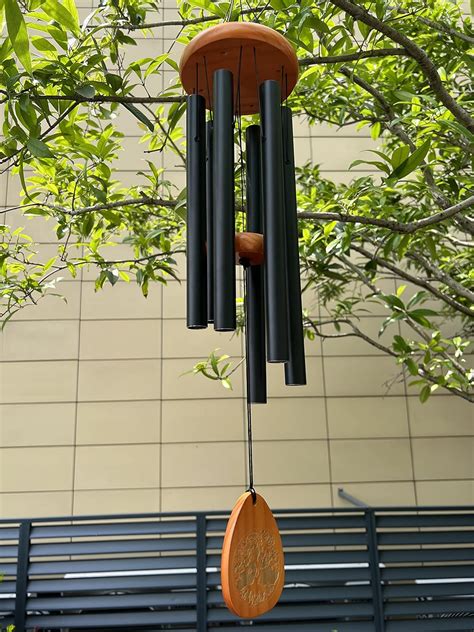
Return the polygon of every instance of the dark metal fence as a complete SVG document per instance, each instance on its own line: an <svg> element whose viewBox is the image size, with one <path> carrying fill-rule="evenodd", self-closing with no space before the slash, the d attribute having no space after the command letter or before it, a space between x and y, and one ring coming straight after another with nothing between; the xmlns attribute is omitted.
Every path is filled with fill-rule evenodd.
<svg viewBox="0 0 474 632"><path fill-rule="evenodd" d="M188 630L226 632L250 625L262 632L349 632L474 631L474 507L385 508L276 511L285 551L286 574L285 587L279 604L270 613L254 621L240 621L225 608L220 592L220 552L227 515L218 512L141 515L96 516L0 522L0 618L2 629L14 623L16 632L31 630L173 630L177 632Z"/></svg>

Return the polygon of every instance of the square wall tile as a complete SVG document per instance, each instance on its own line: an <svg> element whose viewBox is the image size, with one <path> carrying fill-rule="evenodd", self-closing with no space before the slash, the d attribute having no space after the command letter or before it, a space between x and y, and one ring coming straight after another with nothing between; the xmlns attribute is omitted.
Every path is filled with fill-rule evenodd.
<svg viewBox="0 0 474 632"><path fill-rule="evenodd" d="M133 360L90 361L82 360L79 366L79 401L85 401L151 399L159 399L161 390L160 377L161 373L160 368L161 362L157 360L137 360Z"/></svg>
<svg viewBox="0 0 474 632"><path fill-rule="evenodd" d="M333 481L344 482L350 481L357 482L398 481L413 480L413 474L411 462L410 443L408 439L370 439L366 440L331 440L330 445L330 455Z"/></svg>
<svg viewBox="0 0 474 632"><path fill-rule="evenodd" d="M197 375L190 373L196 363L196 359L165 359L162 361L163 379L163 392L162 396L163 400L172 399L182 400L183 399L223 399L228 400L234 398L242 398L243 394L243 376L242 365L237 369L231 377L232 386L232 390L224 388L220 382L209 379L201 375ZM234 369L241 358L231 358Z"/></svg>
<svg viewBox="0 0 474 632"><path fill-rule="evenodd" d="M420 438L412 440L415 474L416 480L445 479L474 479L474 437L444 437L442 438Z"/></svg>
<svg viewBox="0 0 474 632"><path fill-rule="evenodd" d="M77 358L79 327L78 322L73 320L56 321L14 321L9 323L2 333L3 345L2 359L7 361L12 360L65 360Z"/></svg>
<svg viewBox="0 0 474 632"><path fill-rule="evenodd" d="M77 367L77 361L52 361L48 362L11 362L3 364L0 368L0 401L7 403L19 402L23 403L30 402L62 402L75 401L76 397Z"/></svg>
<svg viewBox="0 0 474 632"><path fill-rule="evenodd" d="M75 484L75 490L146 488L159 487L160 481L160 450L158 445L116 445L112 446L79 446L76 451Z"/></svg>
<svg viewBox="0 0 474 632"><path fill-rule="evenodd" d="M198 487L243 486L245 477L245 453L244 444L236 442L231 443L219 442L218 443L166 444L162 446L162 488L179 487ZM212 495L212 489L208 493Z"/></svg>
<svg viewBox="0 0 474 632"><path fill-rule="evenodd" d="M374 356L372 357L324 357L326 392L327 397L350 396L367 396L404 395L404 382L400 367L395 362L395 358Z"/></svg>
<svg viewBox="0 0 474 632"><path fill-rule="evenodd" d="M159 358L161 351L161 320L103 320L99 321L81 321L80 354L80 359L101 359L105 360L118 359L132 359Z"/></svg>
<svg viewBox="0 0 474 632"><path fill-rule="evenodd" d="M441 436L474 435L474 412L472 404L458 397L449 395L438 395L430 398L423 405L416 396L407 398L412 436Z"/></svg>
<svg viewBox="0 0 474 632"><path fill-rule="evenodd" d="M89 281L82 284L82 311L81 316L82 320L97 319L130 319L161 318L161 295L162 289L161 284L157 283L151 287L148 297L144 297L139 286L135 283L118 282L115 286L107 285L96 292L94 286L94 282Z"/></svg>
<svg viewBox="0 0 474 632"><path fill-rule="evenodd" d="M1 448L0 453L0 492L68 491L72 489L73 447L39 447L29 448Z"/></svg>
<svg viewBox="0 0 474 632"><path fill-rule="evenodd" d="M244 492L244 488L241 484L240 486L218 487L166 488L162 490L162 511L166 512L183 511L213 511L213 510L226 512L231 511L237 499Z"/></svg>
<svg viewBox="0 0 474 632"><path fill-rule="evenodd" d="M329 482L328 446L326 441L305 440L307 441L258 441L254 443L254 461L255 481L258 486L264 485L304 484Z"/></svg>
<svg viewBox="0 0 474 632"><path fill-rule="evenodd" d="M338 496L338 488L342 487L344 491L361 501L371 506L383 507L388 506L416 505L415 490L415 486L413 482L394 482L372 483L353 483L349 480L348 482L333 486L334 506L339 507L350 507L354 505Z"/></svg>
<svg viewBox="0 0 474 632"><path fill-rule="evenodd" d="M329 484L318 484L312 485L298 484L296 485L263 485L258 487L258 491L262 494L272 510L285 509L327 508L331 507L331 489Z"/></svg>
<svg viewBox="0 0 474 632"><path fill-rule="evenodd" d="M181 400L162 401L162 442L169 443L219 441L242 441L244 437L244 402L240 399L223 399L219 400Z"/></svg>
<svg viewBox="0 0 474 632"><path fill-rule="evenodd" d="M103 490L75 491L74 496L74 515L78 516L83 515L105 514L142 513L152 513L160 511L159 489L121 489L119 490Z"/></svg>
<svg viewBox="0 0 474 632"><path fill-rule="evenodd" d="M86 444L90 445L101 444L156 443L160 441L160 401L130 401L81 403L77 404L77 445Z"/></svg>
<svg viewBox="0 0 474 632"><path fill-rule="evenodd" d="M73 445L74 441L75 409L75 403L53 404L18 404L10 405L6 404L0 405L0 446L7 447L52 445Z"/></svg>
<svg viewBox="0 0 474 632"><path fill-rule="evenodd" d="M242 354L242 337L232 332L216 332L211 325L210 328L198 330L191 330L187 328L185 320L172 320L168 319L163 321L163 358L194 358L203 359L208 357L210 353L216 350L219 355L226 354L232 356L237 356Z"/></svg>
<svg viewBox="0 0 474 632"><path fill-rule="evenodd" d="M266 405L253 405L253 435L255 440L300 439L323 439L327 438L325 403L323 398L309 397L293 398L271 398Z"/></svg>
<svg viewBox="0 0 474 632"><path fill-rule="evenodd" d="M336 439L345 438L408 437L408 420L406 406L406 401L404 397L346 397L344 398L327 398L329 431L330 437Z"/></svg>
<svg viewBox="0 0 474 632"><path fill-rule="evenodd" d="M5 519L10 518L33 518L59 516L67 516L71 514L72 498L72 492L44 492L38 491L31 493L4 493L0 494L0 517Z"/></svg>

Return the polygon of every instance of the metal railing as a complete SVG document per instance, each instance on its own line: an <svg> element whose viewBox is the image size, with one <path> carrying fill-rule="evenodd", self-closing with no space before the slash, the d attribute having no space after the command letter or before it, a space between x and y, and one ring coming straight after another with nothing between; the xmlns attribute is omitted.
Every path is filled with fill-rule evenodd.
<svg viewBox="0 0 474 632"><path fill-rule="evenodd" d="M285 587L279 603L271 612L254 621L240 621L225 608L220 592L220 553L227 514L216 512L146 514L0 521L0 618L2 630L14 623L16 632L28 630L174 630L180 632L186 630L230 632L244 625L273 632L390 632L474 630L474 507L402 507L296 510L275 511L285 551Z"/></svg>

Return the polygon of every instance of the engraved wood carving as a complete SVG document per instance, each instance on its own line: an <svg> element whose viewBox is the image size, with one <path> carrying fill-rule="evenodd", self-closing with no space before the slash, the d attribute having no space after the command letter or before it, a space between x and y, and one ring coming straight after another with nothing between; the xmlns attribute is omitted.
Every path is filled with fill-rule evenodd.
<svg viewBox="0 0 474 632"><path fill-rule="evenodd" d="M224 539L221 567L221 578L223 597L228 608L236 615L245 618L256 617L274 608L281 594L284 583L284 558L281 540L276 522L264 498L257 493L255 505L251 492L246 492L238 500L229 519Z"/></svg>

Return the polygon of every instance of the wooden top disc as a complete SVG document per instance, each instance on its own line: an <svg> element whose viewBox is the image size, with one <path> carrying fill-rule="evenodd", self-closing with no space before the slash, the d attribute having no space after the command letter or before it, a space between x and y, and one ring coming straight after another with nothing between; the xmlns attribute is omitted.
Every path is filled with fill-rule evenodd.
<svg viewBox="0 0 474 632"><path fill-rule="evenodd" d="M224 600L228 608L239 617L248 618L257 617L272 609L276 605L283 589L284 581L284 558L281 540L277 525L273 515L263 497L256 493L256 504L254 504L251 492L246 492L238 499L229 519L224 539L221 566L221 581Z"/></svg>
<svg viewBox="0 0 474 632"><path fill-rule="evenodd" d="M296 84L298 73L298 61L292 45L277 31L259 24L247 22L227 22L204 30L186 46L180 61L180 76L183 87L188 94L200 93L206 100L206 107L212 110L213 74L216 69L227 69L233 73L234 83L234 98L237 104L238 83L240 83L240 114L250 114L259 112L258 86L265 80L273 79L282 84L282 101L290 94Z"/></svg>

